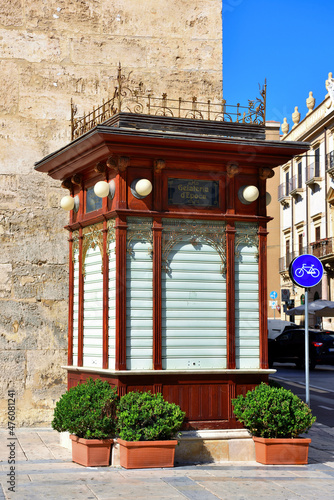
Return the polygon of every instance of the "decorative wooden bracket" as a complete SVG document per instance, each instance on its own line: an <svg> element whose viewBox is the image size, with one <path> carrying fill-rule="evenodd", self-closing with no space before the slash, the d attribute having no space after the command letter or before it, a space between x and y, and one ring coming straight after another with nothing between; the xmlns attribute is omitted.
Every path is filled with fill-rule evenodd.
<svg viewBox="0 0 334 500"><path fill-rule="evenodd" d="M265 180L269 178L272 178L275 174L274 170L268 167L261 167L259 173L260 178L261 180Z"/></svg>
<svg viewBox="0 0 334 500"><path fill-rule="evenodd" d="M73 187L73 185L71 179L72 178L67 178L62 181L61 186L62 188L67 189L71 191Z"/></svg>
<svg viewBox="0 0 334 500"><path fill-rule="evenodd" d="M130 163L130 158L125 156L122 156L112 155L106 160L107 167L118 172L124 172L129 165Z"/></svg>
<svg viewBox="0 0 334 500"><path fill-rule="evenodd" d="M71 179L72 184L77 185L81 187L82 185L82 176L79 174L74 174Z"/></svg>
<svg viewBox="0 0 334 500"><path fill-rule="evenodd" d="M98 162L95 167L94 170L96 172L102 174L106 177L107 177L106 172L107 174L107 167L104 163L100 162Z"/></svg>
<svg viewBox="0 0 334 500"><path fill-rule="evenodd" d="M232 178L239 173L239 165L236 163L229 163L227 166L227 176L230 178Z"/></svg>
<svg viewBox="0 0 334 500"><path fill-rule="evenodd" d="M154 169L155 173L161 173L162 170L166 167L166 163L165 160L161 159L158 159L154 161Z"/></svg>

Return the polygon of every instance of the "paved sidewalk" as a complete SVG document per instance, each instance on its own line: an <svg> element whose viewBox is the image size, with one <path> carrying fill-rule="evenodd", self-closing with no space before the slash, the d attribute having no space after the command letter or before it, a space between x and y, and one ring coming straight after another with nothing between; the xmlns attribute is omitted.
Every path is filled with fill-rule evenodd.
<svg viewBox="0 0 334 500"><path fill-rule="evenodd" d="M275 500L334 498L334 428L315 423L308 435L312 440L309 455L309 464L304 466L266 466L252 462L240 462L176 467L171 469L156 469L126 470L118 467L98 468L86 468L71 462L71 452L59 446L59 436L55 431L48 429L19 429L16 434L17 440L10 439L7 430L0 430L0 500L69 500L73 499L88 500L111 500L115 499L128 500L134 499L167 500L218 500L249 500L256 499ZM8 458L12 447L15 452L15 492L10 491Z"/></svg>

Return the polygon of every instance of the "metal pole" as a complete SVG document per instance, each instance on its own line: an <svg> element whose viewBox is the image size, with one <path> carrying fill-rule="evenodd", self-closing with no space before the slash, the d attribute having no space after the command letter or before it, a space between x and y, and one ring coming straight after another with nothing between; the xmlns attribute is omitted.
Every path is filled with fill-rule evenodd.
<svg viewBox="0 0 334 500"><path fill-rule="evenodd" d="M308 303L308 293L309 289L305 287L305 377L306 399L306 404L310 406L310 400L309 379L309 330Z"/></svg>

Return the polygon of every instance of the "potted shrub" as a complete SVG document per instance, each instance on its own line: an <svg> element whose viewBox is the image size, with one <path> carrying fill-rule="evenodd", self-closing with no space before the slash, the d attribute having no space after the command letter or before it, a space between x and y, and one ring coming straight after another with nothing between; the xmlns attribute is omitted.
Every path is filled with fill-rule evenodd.
<svg viewBox="0 0 334 500"><path fill-rule="evenodd" d="M289 390L262 383L253 390L244 395L240 395L232 401L236 418L251 432L255 445L256 461L265 464L306 464L308 460L308 449L311 439L297 437L307 431L315 421L310 409L301 399Z"/></svg>
<svg viewBox="0 0 334 500"><path fill-rule="evenodd" d="M178 405L166 402L161 394L152 394L148 392L131 392L121 397L117 412L118 443L120 447L120 465L128 469L137 468L166 467L174 467L175 448L178 442L173 438L182 425L185 415Z"/></svg>
<svg viewBox="0 0 334 500"><path fill-rule="evenodd" d="M109 384L99 379L95 380L89 378L86 383L80 384L72 388L65 393L56 404L52 426L56 430L60 432L69 431L72 442L72 460L77 463L86 466L106 466L110 464L110 455L116 424L115 418L118 399L116 388L111 388Z"/></svg>

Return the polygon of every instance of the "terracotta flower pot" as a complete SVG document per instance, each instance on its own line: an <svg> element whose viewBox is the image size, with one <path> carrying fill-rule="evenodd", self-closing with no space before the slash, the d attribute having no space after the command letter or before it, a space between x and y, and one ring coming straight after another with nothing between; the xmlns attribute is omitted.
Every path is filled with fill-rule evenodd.
<svg viewBox="0 0 334 500"><path fill-rule="evenodd" d="M150 468L173 467L174 465L175 448L178 442L177 440L155 441L125 441L118 438L117 442L120 446L120 465L125 468L129 469L138 468Z"/></svg>
<svg viewBox="0 0 334 500"><path fill-rule="evenodd" d="M110 466L110 459L111 447L113 443L114 439L89 439L79 438L74 435L70 435L70 439L72 440L72 461L84 466L88 467L99 466Z"/></svg>
<svg viewBox="0 0 334 500"><path fill-rule="evenodd" d="M268 464L284 465L288 464L297 465L308 464L308 451L311 440L310 438L262 438L253 436L255 447L256 461L263 464L270 465Z"/></svg>

